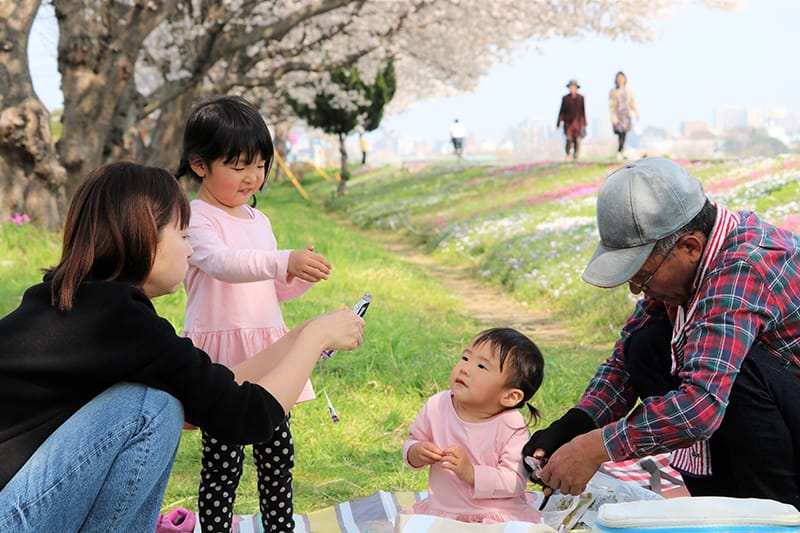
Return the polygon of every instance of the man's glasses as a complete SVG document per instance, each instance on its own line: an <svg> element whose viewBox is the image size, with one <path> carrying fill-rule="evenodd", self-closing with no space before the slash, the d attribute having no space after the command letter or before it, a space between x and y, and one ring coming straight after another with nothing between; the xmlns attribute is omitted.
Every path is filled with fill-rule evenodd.
<svg viewBox="0 0 800 533"><path fill-rule="evenodd" d="M653 279L656 274L672 253L673 250L677 244L677 241L666 253L663 257L661 261L648 277L641 283L636 281L632 278L627 282L632 286L639 292L644 293Z"/></svg>

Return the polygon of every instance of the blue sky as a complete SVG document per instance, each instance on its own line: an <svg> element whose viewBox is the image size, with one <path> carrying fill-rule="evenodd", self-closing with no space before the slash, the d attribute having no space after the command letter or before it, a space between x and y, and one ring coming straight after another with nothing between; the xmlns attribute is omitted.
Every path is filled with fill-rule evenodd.
<svg viewBox="0 0 800 533"><path fill-rule="evenodd" d="M574 77L581 83L589 120L608 118L607 95L617 70L625 71L640 108L643 126L653 125L677 132L682 120L705 120L712 124L715 107L781 107L800 114L800 72L797 55L800 50L800 0L743 0L741 9L733 11L711 9L700 6L677 7L673 16L651 23L657 32L656 39L645 44L594 36L575 40L553 39L539 44L538 49L519 51L509 64L499 64L484 78L476 92L430 102L418 102L411 109L385 117L382 129L430 141L446 138L449 125L456 116L480 138L500 139L511 127L530 119L539 119L555 123L561 96L566 93L565 82ZM42 14L34 25L29 46L34 88L48 108L60 107L62 100L56 63L55 19L51 10Z"/></svg>

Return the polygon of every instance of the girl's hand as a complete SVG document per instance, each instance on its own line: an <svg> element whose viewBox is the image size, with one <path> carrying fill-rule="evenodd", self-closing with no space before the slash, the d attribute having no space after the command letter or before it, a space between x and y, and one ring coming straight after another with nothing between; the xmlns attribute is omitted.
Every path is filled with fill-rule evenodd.
<svg viewBox="0 0 800 533"><path fill-rule="evenodd" d="M313 246L309 246L306 250L294 250L290 253L287 270L289 274L308 282L317 282L321 280L327 280L333 266L321 256L313 251Z"/></svg>
<svg viewBox="0 0 800 533"><path fill-rule="evenodd" d="M415 444L410 447L407 453L409 463L418 468L436 463L443 459L443 453L433 442L421 442Z"/></svg>
<svg viewBox="0 0 800 533"><path fill-rule="evenodd" d="M360 346L363 340L363 329L366 322L350 309L342 308L317 317L304 324L302 334L318 334L324 343L323 350L350 350Z"/></svg>
<svg viewBox="0 0 800 533"><path fill-rule="evenodd" d="M444 455L442 459L442 468L454 472L457 477L471 486L474 486L474 468L472 464L469 460L465 452L458 446L451 446L444 451Z"/></svg>

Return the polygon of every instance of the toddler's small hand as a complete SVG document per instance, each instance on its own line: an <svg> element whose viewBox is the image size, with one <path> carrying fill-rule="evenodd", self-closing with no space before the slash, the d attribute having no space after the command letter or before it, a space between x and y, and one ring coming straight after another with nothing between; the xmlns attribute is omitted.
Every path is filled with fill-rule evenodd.
<svg viewBox="0 0 800 533"><path fill-rule="evenodd" d="M410 463L418 468L424 466L440 462L443 458L443 453L433 442L421 442L412 446L408 452L408 458Z"/></svg>
<svg viewBox="0 0 800 533"><path fill-rule="evenodd" d="M458 478L470 485L474 485L474 468L472 464L469 460L466 453L459 446L452 446L443 451L442 468L454 472Z"/></svg>
<svg viewBox="0 0 800 533"><path fill-rule="evenodd" d="M313 251L314 247L310 246L305 250L294 250L290 253L287 270L289 274L309 282L315 282L328 279L333 266L321 256Z"/></svg>

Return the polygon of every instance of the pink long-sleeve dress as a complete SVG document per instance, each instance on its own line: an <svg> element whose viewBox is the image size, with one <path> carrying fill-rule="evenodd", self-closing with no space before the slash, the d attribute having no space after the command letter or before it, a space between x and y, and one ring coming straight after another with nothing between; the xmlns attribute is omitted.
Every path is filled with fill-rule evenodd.
<svg viewBox="0 0 800 533"><path fill-rule="evenodd" d="M183 336L191 338L195 345L207 352L214 361L231 367L245 360L275 342L288 331L279 304L304 294L313 284L296 278L287 272L290 250L278 250L270 221L261 211L245 206L250 216L248 219L238 218L201 200L192 200L189 241L194 251L189 261L190 266L184 281L187 299ZM310 380L297 400L300 402L316 398Z"/></svg>
<svg viewBox="0 0 800 533"><path fill-rule="evenodd" d="M527 474L522 464L522 449L530 434L521 414L517 409L506 410L483 422L466 422L459 417L452 404L451 391L447 390L433 396L427 401L409 430L409 436L403 447L403 459L411 468L418 469L408 462L408 450L414 443L431 441L441 449L456 445L465 451L474 467L474 486L469 485L437 463L430 466L427 498L415 503L406 513L440 516L464 522L479 523L507 522L512 520L539 523L541 515L526 499L524 493L527 483Z"/></svg>

